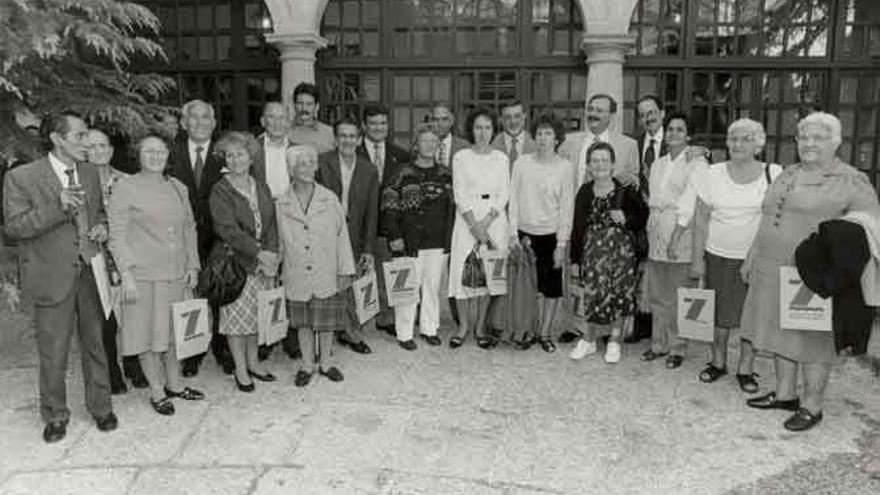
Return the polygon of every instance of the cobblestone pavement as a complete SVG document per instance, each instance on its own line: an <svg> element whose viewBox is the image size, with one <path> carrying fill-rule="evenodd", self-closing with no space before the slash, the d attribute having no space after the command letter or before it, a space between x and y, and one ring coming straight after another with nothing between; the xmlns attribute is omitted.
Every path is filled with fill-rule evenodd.
<svg viewBox="0 0 880 495"><path fill-rule="evenodd" d="M488 353L468 343L459 350L422 346L415 352L403 351L386 335L369 335L375 352L367 357L340 350L340 365L347 379L338 385L321 378L304 390L293 386L294 363L277 351L271 358L271 370L281 379L274 384L258 383L255 394L238 393L231 378L221 374L210 357L191 384L207 393L206 402L177 404L177 414L169 419L153 413L144 390L134 390L113 400L121 427L113 433L99 433L84 408L78 357L71 357L68 398L73 413L67 439L53 446L42 443L37 401L36 357L31 332L22 316L2 313L0 325L0 493L5 494L474 494L717 494L880 493L880 380L863 362L848 360L835 367L823 424L811 431L796 435L781 428L787 413L749 410L731 375L710 386L696 380L708 352L703 346L691 345L683 368L670 372L660 363L640 363L638 357L646 343L626 347L622 363L607 366L598 354L578 363L568 360L566 345L550 356L538 349L522 352L504 346ZM772 383L771 363L762 360L758 369L764 386Z"/></svg>

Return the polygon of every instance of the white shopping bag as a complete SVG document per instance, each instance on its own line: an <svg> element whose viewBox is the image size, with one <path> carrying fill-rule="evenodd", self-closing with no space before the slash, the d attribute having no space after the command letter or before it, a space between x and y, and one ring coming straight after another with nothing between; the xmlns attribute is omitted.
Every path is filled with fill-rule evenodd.
<svg viewBox="0 0 880 495"><path fill-rule="evenodd" d="M354 293L356 313L360 324L362 325L379 313L379 293L376 274L375 270L368 270L363 276L355 280L352 284L352 289Z"/></svg>
<svg viewBox="0 0 880 495"><path fill-rule="evenodd" d="M173 330L178 361L186 358L206 352L211 339L208 304L206 299L192 299L171 304Z"/></svg>
<svg viewBox="0 0 880 495"><path fill-rule="evenodd" d="M114 306L114 298L111 290L111 286L105 257L102 252L99 252L90 259L91 268L99 296L105 319L109 319L112 310Z"/></svg>
<svg viewBox="0 0 880 495"><path fill-rule="evenodd" d="M795 266L782 266L780 270L780 327L784 329L818 331L828 332L832 331L832 298L823 299L810 290L802 281Z"/></svg>
<svg viewBox="0 0 880 495"><path fill-rule="evenodd" d="M487 287L490 295L502 295L507 294L507 254L499 250L485 250L481 255L486 276Z"/></svg>
<svg viewBox="0 0 880 495"><path fill-rule="evenodd" d="M383 263L383 267L388 304L391 307L416 304L420 301L420 281L419 267L417 258L411 257L402 257Z"/></svg>
<svg viewBox="0 0 880 495"><path fill-rule="evenodd" d="M257 292L258 315L258 345L271 345L281 340L287 335L288 321L288 317L286 309L284 287L277 287L272 289L262 290Z"/></svg>
<svg viewBox="0 0 880 495"><path fill-rule="evenodd" d="M692 288L678 288L677 295L677 322L680 337L688 339L706 342L713 342L714 338L715 300L715 290Z"/></svg>

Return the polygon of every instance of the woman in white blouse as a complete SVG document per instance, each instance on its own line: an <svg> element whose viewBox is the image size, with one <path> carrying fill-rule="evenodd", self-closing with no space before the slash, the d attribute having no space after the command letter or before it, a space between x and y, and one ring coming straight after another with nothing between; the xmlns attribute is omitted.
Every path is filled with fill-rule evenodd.
<svg viewBox="0 0 880 495"><path fill-rule="evenodd" d="M539 325L539 342L544 352L553 352L555 348L550 335L562 295L562 269L571 229L574 175L568 161L555 152L565 136L563 124L548 115L536 120L531 128L537 149L535 153L523 155L514 162L513 169L509 212L512 235L516 235L521 242L528 242L536 257ZM525 336L519 347L528 347L533 341Z"/></svg>
<svg viewBox="0 0 880 495"><path fill-rule="evenodd" d="M510 175L507 155L491 146L497 123L496 117L487 109L476 109L467 117L466 130L474 146L456 152L452 159L454 200L456 205L456 216L452 234L449 276L449 296L455 298L459 315L458 331L449 341L450 348L460 347L469 331L473 327L478 346L485 349L493 348L497 343L494 338L485 334L485 323L490 301L487 287L468 287L461 282L466 259L473 250L482 253L492 250L507 254L509 230L506 212L510 194Z"/></svg>
<svg viewBox="0 0 880 495"><path fill-rule="evenodd" d="M666 368L673 369L680 367L683 361L684 341L679 338L677 324L677 288L689 286L689 271L691 259L691 241L692 229L689 227L680 232L676 243L670 247L670 240L677 224L679 201L687 186L694 171L708 166L703 157L689 160L687 150L691 126L688 117L680 112L668 115L665 125L664 139L669 154L663 155L650 169L648 203L650 210L647 231L649 249L646 273L649 299L652 316L652 347L642 354L642 361L652 361L666 355Z"/></svg>
<svg viewBox="0 0 880 495"><path fill-rule="evenodd" d="M669 255L673 255L674 246L693 219L693 253L690 270L692 279L704 279L706 288L715 291L716 301L714 339L712 349L712 360L699 374L701 382L710 383L727 374L727 352L730 329L739 328L743 306L748 288L740 276L740 269L757 232L761 218L761 205L769 185L783 170L779 165L766 163L755 158L764 145L766 138L763 126L752 119L740 119L730 124L727 134L727 145L731 160L695 172L687 191L679 201L678 222L669 245ZM736 377L742 390L748 393L757 393L758 387L753 371L754 351L751 342L743 338Z"/></svg>

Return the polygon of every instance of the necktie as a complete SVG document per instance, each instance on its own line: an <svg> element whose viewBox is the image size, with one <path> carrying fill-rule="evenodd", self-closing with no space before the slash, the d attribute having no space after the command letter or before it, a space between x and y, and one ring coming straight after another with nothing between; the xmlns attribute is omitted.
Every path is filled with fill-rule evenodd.
<svg viewBox="0 0 880 495"><path fill-rule="evenodd" d="M377 142L374 145L374 163L377 168L379 176L379 180L381 184L384 170L384 161L381 152L381 143Z"/></svg>
<svg viewBox="0 0 880 495"><path fill-rule="evenodd" d="M518 156L518 152L517 148L518 140L516 137L511 137L511 147L509 155L511 167L516 160L517 160Z"/></svg>
<svg viewBox="0 0 880 495"><path fill-rule="evenodd" d="M447 167L446 156L445 144L442 140L439 144L437 155L437 159L441 166Z"/></svg>
<svg viewBox="0 0 880 495"><path fill-rule="evenodd" d="M88 238L87 240L88 219L85 204L74 211L74 222L76 227L78 252L81 258L85 261L89 260L87 248ZM72 167L63 170L67 177L67 187L72 188L77 186L75 174L75 169Z"/></svg>
<svg viewBox="0 0 880 495"><path fill-rule="evenodd" d="M655 141L653 138L649 140L647 148L645 151L639 179L640 179L640 188L643 194L647 196L648 192L648 179L651 165L652 165L656 158L654 146L655 146Z"/></svg>
<svg viewBox="0 0 880 495"><path fill-rule="evenodd" d="M196 159L194 167L194 171L196 183L196 188L198 189L201 183L201 179L204 169L204 162L202 156L203 146L197 146L195 152L196 150Z"/></svg>

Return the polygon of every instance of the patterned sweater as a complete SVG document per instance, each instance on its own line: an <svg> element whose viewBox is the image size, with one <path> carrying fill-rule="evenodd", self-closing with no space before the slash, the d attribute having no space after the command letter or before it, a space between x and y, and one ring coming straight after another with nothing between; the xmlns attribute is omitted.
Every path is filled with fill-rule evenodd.
<svg viewBox="0 0 880 495"><path fill-rule="evenodd" d="M415 256L419 250L442 248L445 252L449 251L455 211L452 189L452 177L450 172L442 167L421 168L413 163L403 168L392 183L382 191L382 208L384 212L384 228L389 241L404 239L406 256Z"/></svg>

